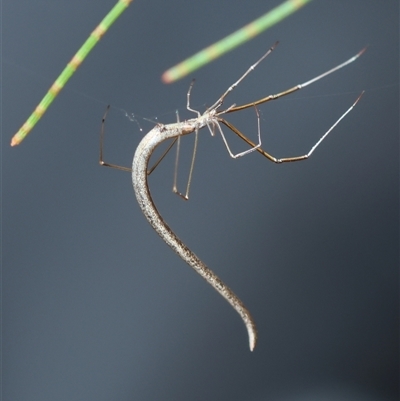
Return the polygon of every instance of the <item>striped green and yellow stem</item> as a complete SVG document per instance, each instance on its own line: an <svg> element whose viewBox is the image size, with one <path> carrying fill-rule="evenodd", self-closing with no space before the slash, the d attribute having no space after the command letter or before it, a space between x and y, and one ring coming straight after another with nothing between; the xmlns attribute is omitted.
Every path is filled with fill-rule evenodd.
<svg viewBox="0 0 400 401"><path fill-rule="evenodd" d="M133 0L119 0L115 6L110 11L95 29L73 57L50 88L46 95L38 105L31 115L19 130L13 137L11 141L11 146L18 145L27 135L41 118L55 98L89 53L114 22Z"/></svg>
<svg viewBox="0 0 400 401"><path fill-rule="evenodd" d="M197 69L256 36L265 30L271 27L284 19L312 0L286 0L281 4L257 19L238 30L212 45L204 49L187 59L164 72L161 79L165 83L171 83L182 78Z"/></svg>

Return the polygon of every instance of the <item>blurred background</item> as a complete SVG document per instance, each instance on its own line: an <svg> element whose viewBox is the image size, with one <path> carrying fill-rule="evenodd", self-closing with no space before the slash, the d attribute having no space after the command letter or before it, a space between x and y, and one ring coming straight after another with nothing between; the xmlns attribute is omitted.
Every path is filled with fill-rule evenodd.
<svg viewBox="0 0 400 401"><path fill-rule="evenodd" d="M160 0L135 0L92 52L26 140L15 149L8 146L12 136L24 122L77 49L116 2L112 0L47 1L7 0L2 2L2 86L3 250L3 400L238 400L309 401L398 400L398 388L398 262L399 12L396 0L315 1L263 34L175 84L164 85L159 78L166 69L260 16L282 1ZM353 64L291 96L260 107L263 148L278 157L304 154L365 89L365 96L308 161L276 166L257 153L232 161L218 135L213 138L206 129L201 132L189 202L185 202L172 193L174 151L167 157L148 180L161 214L181 239L236 292L251 312L258 326L259 340L254 353L249 352L246 329L237 313L161 241L142 215L134 197L130 174L98 166L100 121L108 103L112 105L106 128L105 161L129 167L137 143L155 124L142 118L168 123L175 122L177 108L181 119L194 117L185 109L187 88L195 76L191 106L202 112L278 39L279 47L226 99L226 105L246 103L304 82L344 61L369 44L367 52ZM255 141L257 125L254 110L227 115L227 119ZM184 138L180 168L180 189L184 190L194 138ZM232 148L238 153L247 147L225 129ZM136 114L136 122L128 120L124 111Z"/></svg>

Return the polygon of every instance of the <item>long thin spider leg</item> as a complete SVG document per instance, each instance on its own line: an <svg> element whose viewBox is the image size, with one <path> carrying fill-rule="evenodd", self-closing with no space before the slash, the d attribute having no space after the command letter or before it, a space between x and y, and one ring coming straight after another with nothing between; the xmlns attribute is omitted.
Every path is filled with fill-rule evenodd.
<svg viewBox="0 0 400 401"><path fill-rule="evenodd" d="M108 113L110 109L110 105L108 105L104 115L102 119L101 131L100 136L100 145L99 160L99 164L103 166L114 168L119 170L131 172L133 170L130 168L121 166L104 162L103 157L103 150L105 126L105 121Z"/></svg>
<svg viewBox="0 0 400 401"><path fill-rule="evenodd" d="M364 90L358 97L356 100L350 107L329 129L317 142L310 150L307 155L307 157L311 156L311 155L315 150L328 135L340 122L355 106L361 98L365 92Z"/></svg>
<svg viewBox="0 0 400 401"><path fill-rule="evenodd" d="M181 137L180 135L176 138L177 142L177 149L175 163L174 173L173 192L181 197L185 200L189 200L189 192L192 176L194 165L195 158L197 150L198 136L198 128L196 128L195 133L195 140L194 147L189 175L185 195L179 192L177 188L177 177L179 160L180 148L180 143ZM177 122L180 122L178 111L176 111L177 117Z"/></svg>
<svg viewBox="0 0 400 401"><path fill-rule="evenodd" d="M177 190L177 176L179 153L180 139L180 135L178 138L178 145L175 166L174 183L173 188L173 192L180 196L181 197L185 200L189 200L189 193L192 177L194 167L196 152L197 154L198 136L198 128L196 128L195 133L195 138L193 152L190 169L189 171L189 175L187 184L185 194L183 194Z"/></svg>
<svg viewBox="0 0 400 401"><path fill-rule="evenodd" d="M177 183L178 169L180 150L180 146L181 136L178 136L176 140L177 140L177 146L175 162L174 173L173 188L173 192L182 196L178 190L177 187Z"/></svg>
<svg viewBox="0 0 400 401"><path fill-rule="evenodd" d="M251 148L237 154L233 154L230 148L223 132L220 126L220 124L216 124L218 127L220 133L230 156L231 157L235 159L241 157L250 153L256 150L261 147L261 137L260 122L260 118L259 113L256 106L255 105L256 116L257 114L258 134L258 143L257 145L253 145ZM236 128L231 125L227 125L225 120L221 119L220 121L226 125L232 130L236 133L235 130L239 132Z"/></svg>
<svg viewBox="0 0 400 401"><path fill-rule="evenodd" d="M218 115L226 113L230 113L249 108L250 107L265 103L271 100L275 100L299 90L323 78L353 62L359 57L366 51L367 47L365 47L354 56L349 59L341 64L315 77L310 80L281 92L277 94L273 94L260 99L254 102L249 103L242 105L231 107L224 111L219 112Z"/></svg>
<svg viewBox="0 0 400 401"><path fill-rule="evenodd" d="M168 147L159 158L155 164L148 170L147 174L150 175L158 166L164 158L172 148L179 138L180 137L176 138L175 138ZM179 144L178 145L179 147Z"/></svg>
<svg viewBox="0 0 400 401"><path fill-rule="evenodd" d="M117 165L104 162L103 158L103 154L105 126L105 121L111 105L108 105L105 113L102 119L102 122L100 138L100 147L99 164L103 166L114 168L123 171L132 172L132 168ZM161 156L158 160L147 172L148 176L154 171L170 150L173 146L177 140L175 137L172 142L166 150Z"/></svg>
<svg viewBox="0 0 400 401"><path fill-rule="evenodd" d="M258 147L249 139L244 135L235 127L232 124L221 118L218 120L225 125L252 147L251 151L255 150L262 154L266 158L275 163L295 162L308 159L315 150L327 136L339 123L356 105L361 98L364 93L364 90L358 97L355 101L346 112L342 114L338 120L327 130L317 142L310 150L307 154L300 156L280 158L276 158L263 150L262 148Z"/></svg>
<svg viewBox="0 0 400 401"><path fill-rule="evenodd" d="M256 63L249 67L247 71L233 84L229 87L221 97L210 107L206 110L209 111L215 109L217 109L222 105L224 100L228 94L236 88L250 72L251 72L274 50L279 43L279 41L276 41L270 48Z"/></svg>
<svg viewBox="0 0 400 401"><path fill-rule="evenodd" d="M200 118L201 114L199 111L195 110L190 107L190 97L192 89L194 85L195 80L194 79L192 80L187 93L187 108L188 110L193 112L197 114L198 118L199 116Z"/></svg>
<svg viewBox="0 0 400 401"><path fill-rule="evenodd" d="M177 142L177 146L175 162L174 173L173 188L173 192L182 196L177 189L177 179L178 169L180 150L180 146L181 136L179 136L176 138ZM177 120L178 124L180 121L178 110L176 110Z"/></svg>
<svg viewBox="0 0 400 401"><path fill-rule="evenodd" d="M162 155L156 163L152 168L148 170L148 175L150 175L160 163L171 149L176 142L177 142L177 150L175 164L174 179L173 190L175 193L177 174L177 166L179 157L180 147L180 136L176 137L175 137L172 143ZM177 122L178 124L180 121L179 114L178 110L176 110Z"/></svg>

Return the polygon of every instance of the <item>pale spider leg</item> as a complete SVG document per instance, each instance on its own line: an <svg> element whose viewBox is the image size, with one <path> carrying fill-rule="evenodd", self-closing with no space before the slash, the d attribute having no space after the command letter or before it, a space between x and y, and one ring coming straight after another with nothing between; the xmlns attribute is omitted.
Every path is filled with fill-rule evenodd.
<svg viewBox="0 0 400 401"><path fill-rule="evenodd" d="M227 95L237 87L250 72L254 71L257 66L274 50L279 43L279 41L276 41L270 48L258 61L248 68L248 70L233 84L228 88L225 92L212 106L207 109L207 111L215 110L219 108L223 103L223 102Z"/></svg>
<svg viewBox="0 0 400 401"><path fill-rule="evenodd" d="M232 85L231 85L217 101L203 113L203 117L207 117L206 124L211 135L211 136L215 136L215 126L217 126L220 133L229 152L232 158L236 158L235 157L230 150L225 137L219 124L215 117L218 113L217 114L217 109L221 106L225 98L246 76L257 67L258 64L272 52L279 42L276 42L256 63L249 67L247 71ZM192 89L194 85L195 80L193 79L189 87L187 94L187 109L197 114L198 118L200 118L201 114L199 111L195 110L190 107L190 97ZM229 110L235 106L233 103L227 110ZM193 168L194 156L193 156L191 169ZM244 155L250 152L249 151L245 151ZM190 182L187 184L190 185Z"/></svg>
<svg viewBox="0 0 400 401"><path fill-rule="evenodd" d="M188 180L186 188L185 195L179 192L177 188L177 176L179 160L180 148L180 144L181 136L178 136L177 141L177 150L176 154L174 174L173 191L175 193L181 197L185 200L189 200L189 193L192 177L195 159L197 151L198 137L198 128L195 131L195 139L192 159L189 174ZM178 111L177 114L177 122L180 122Z"/></svg>
<svg viewBox="0 0 400 401"><path fill-rule="evenodd" d="M181 136L179 136L176 138L177 142L177 146L175 162L174 174L173 187L173 192L177 194L179 193L181 195L177 189L177 180L178 168L180 149L180 144ZM180 121L178 111L176 111L177 117L177 123L181 122Z"/></svg>
<svg viewBox="0 0 400 401"><path fill-rule="evenodd" d="M261 147L261 141L260 122L260 118L258 110L256 106L254 106L256 113L257 117L258 131L258 141L259 141L257 145L253 144L251 148L235 155L232 152L229 146L222 129L219 123L216 123L225 145L231 158L235 159L241 157L250 153L256 150ZM223 119L219 119L219 121L220 121L226 125L234 132L239 135L237 132L240 132L232 125L228 123L230 126L227 125L225 120ZM233 126L234 130L232 128Z"/></svg>
<svg viewBox="0 0 400 401"><path fill-rule="evenodd" d="M250 314L238 297L179 239L162 218L153 202L148 186L147 175L148 162L156 147L164 141L168 139L192 133L204 126L200 124L199 119L193 119L181 123L171 124L162 127L156 126L142 139L137 148L133 159L132 168L132 180L136 198L143 213L154 229L167 244L188 264L198 273L231 304L232 307L238 312L245 324L248 332L250 350L254 349L257 338L255 324Z"/></svg>
<svg viewBox="0 0 400 401"><path fill-rule="evenodd" d="M225 137L219 124L214 115L218 115L217 110L222 104L227 95L237 87L247 75L255 69L276 47L280 43L277 40L270 48L257 62L250 66L246 72L233 84L229 87L217 101L203 113L203 116L209 116L207 123L206 123L210 133L213 137L215 134L215 126L217 126L227 148L229 153L232 158L236 158L252 152L254 149L247 150L237 155L233 155L229 147ZM201 114L199 111L195 110L190 107L190 99L191 91L193 87L195 80L192 80L187 93L187 109L197 114L200 119ZM187 199L190 184L190 180L189 180L186 194L185 199ZM236 105L231 105L225 112L232 109ZM193 156L191 170L192 172L194 160L194 154ZM259 136L259 143L258 147L261 146L261 140ZM197 146L197 131L196 134L196 139L195 146ZM210 122L213 126L213 128L210 127ZM256 108L256 112L258 116L258 112ZM190 175L191 178L191 172Z"/></svg>
<svg viewBox="0 0 400 401"><path fill-rule="evenodd" d="M215 135L215 126L218 125L217 120L215 116L211 117L209 116L208 120L206 121L206 125L212 137L216 136ZM204 113L205 115L207 114L205 113ZM212 124L212 128L211 126Z"/></svg>
<svg viewBox="0 0 400 401"><path fill-rule="evenodd" d="M189 192L192 179L193 170L194 166L195 158L197 152L198 138L198 130L199 132L198 126L195 131L195 139L194 143L193 154L190 168L187 186L185 196L184 198L187 200L189 199Z"/></svg>
<svg viewBox="0 0 400 401"><path fill-rule="evenodd" d="M179 135L178 139L178 143L176 159L175 164L174 181L173 188L173 192L175 193L185 200L189 200L189 192L192 179L196 153L197 153L198 137L198 129L196 129L195 132L195 138L193 152L189 173L185 194L183 194L177 190L177 174L179 157L180 137Z"/></svg>
<svg viewBox="0 0 400 401"><path fill-rule="evenodd" d="M255 107L260 104L265 103L271 100L275 100L301 89L319 80L353 62L366 51L367 47L365 47L354 56L337 66L319 75L304 83L295 86L279 93L268 96L253 102L238 106L232 105L228 109L217 112L215 109L208 109L207 111L210 115L214 110L215 114L211 118L216 119L224 124L249 144L251 144L252 148L233 156L219 123L214 122L218 127L226 147L231 157L236 158L257 150L272 161L279 163L286 161L297 161L307 159L310 154L292 158L277 159L261 149L261 145L260 130L259 133L259 142L256 146L252 141L247 138L235 127L224 119L217 116L246 109L250 107ZM351 109L351 107L336 123L331 129L333 129L336 125ZM245 75L240 78L239 83L250 71L249 69ZM263 58L262 58L254 65L256 66ZM358 98L352 108L356 104L359 99ZM269 52L273 51L274 45ZM228 94L227 90L224 95ZM322 141L325 136L320 140ZM209 128L210 129L209 124L207 124ZM318 146L320 142L316 144Z"/></svg>
<svg viewBox="0 0 400 401"><path fill-rule="evenodd" d="M194 79L192 80L187 93L187 108L188 110L193 112L197 114L198 118L199 116L200 118L201 114L199 111L195 110L190 107L190 97L191 91L193 87L195 81Z"/></svg>
<svg viewBox="0 0 400 401"><path fill-rule="evenodd" d="M327 130L317 142L310 150L307 154L300 156L280 158L279 159L269 154L255 144L245 136L235 127L232 124L221 118L218 120L225 125L252 147L250 151L256 150L271 161L275 163L279 163L292 162L304 160L308 159L315 150L327 136L339 123L355 106L361 98L364 93L364 90L358 97L355 101L346 112L342 114L338 120Z"/></svg>
<svg viewBox="0 0 400 401"><path fill-rule="evenodd" d="M217 101L210 107L205 111L203 115L210 113L217 110L222 104L227 95L237 87L250 72L254 71L257 66L274 50L279 43L277 40L270 48L257 62L250 66L246 72L233 84L229 87ZM192 80L189 89L187 93L187 109L195 113L200 117L201 113L199 111L195 110L190 107L190 96L195 80ZM209 126L209 129L213 136L213 134ZM234 106L230 106L230 108Z"/></svg>
<svg viewBox="0 0 400 401"><path fill-rule="evenodd" d="M303 88L319 80L351 63L355 61L359 57L366 51L367 47L365 47L361 50L357 54L341 64L315 77L308 81L288 89L277 94L270 95L253 102L248 103L243 105L231 107L226 110L216 113L219 115L221 114L234 112L248 108L254 106L265 103L271 100L275 100L281 97L285 96Z"/></svg>

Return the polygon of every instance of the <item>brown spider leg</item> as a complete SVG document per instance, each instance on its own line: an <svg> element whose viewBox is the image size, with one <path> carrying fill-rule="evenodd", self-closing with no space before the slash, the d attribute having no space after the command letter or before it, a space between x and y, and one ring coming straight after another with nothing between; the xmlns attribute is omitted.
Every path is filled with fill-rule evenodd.
<svg viewBox="0 0 400 401"><path fill-rule="evenodd" d="M148 170L147 174L150 175L158 166L171 149L177 141L178 140L179 142L179 136L178 138L174 138L174 139L169 146L164 152L153 166Z"/></svg>
<svg viewBox="0 0 400 401"><path fill-rule="evenodd" d="M310 80L281 92L277 94L270 95L253 102L248 103L246 104L228 108L227 110L219 112L218 115L235 112L241 110L261 104L265 103L271 100L275 100L292 93L305 87L319 80L353 62L359 57L366 51L367 47L365 47L354 56L337 66L315 77Z"/></svg>
<svg viewBox="0 0 400 401"><path fill-rule="evenodd" d="M114 168L123 171L132 172L131 168L105 162L104 163L103 156L104 138L105 128L104 130L106 118L110 108L109 104L102 119L101 133L100 136L100 146L99 165ZM161 156L155 164L148 170L147 174L150 175L154 171L170 150L173 146L177 140L177 138L175 138L164 153Z"/></svg>
<svg viewBox="0 0 400 401"><path fill-rule="evenodd" d="M177 186L177 173L178 169L179 153L180 141L180 137L178 137L178 142L176 158L175 163L175 170L174 177L173 192L181 197L182 199L187 200L189 199L189 192L192 179L193 169L194 169L195 157L197 152L198 138L198 129L196 129L195 132L195 139L194 143L193 154L190 167L188 180L186 188L185 194L182 193L178 191Z"/></svg>
<svg viewBox="0 0 400 401"><path fill-rule="evenodd" d="M218 120L230 129L243 140L253 148L251 149L257 151L265 157L271 161L275 163L295 162L307 159L315 150L327 136L339 123L355 106L358 102L364 93L364 90L358 97L355 101L346 112L341 115L336 121L321 137L317 142L310 150L307 154L299 156L281 158L277 158L273 156L266 152L240 132L237 128L227 121L221 118Z"/></svg>
<svg viewBox="0 0 400 401"><path fill-rule="evenodd" d="M131 172L131 168L121 166L104 162L103 157L103 151L104 135L105 129L104 131L106 117L110 109L110 105L108 105L104 115L102 119L101 131L100 138L100 144L99 161L99 165L114 168L119 170Z"/></svg>

